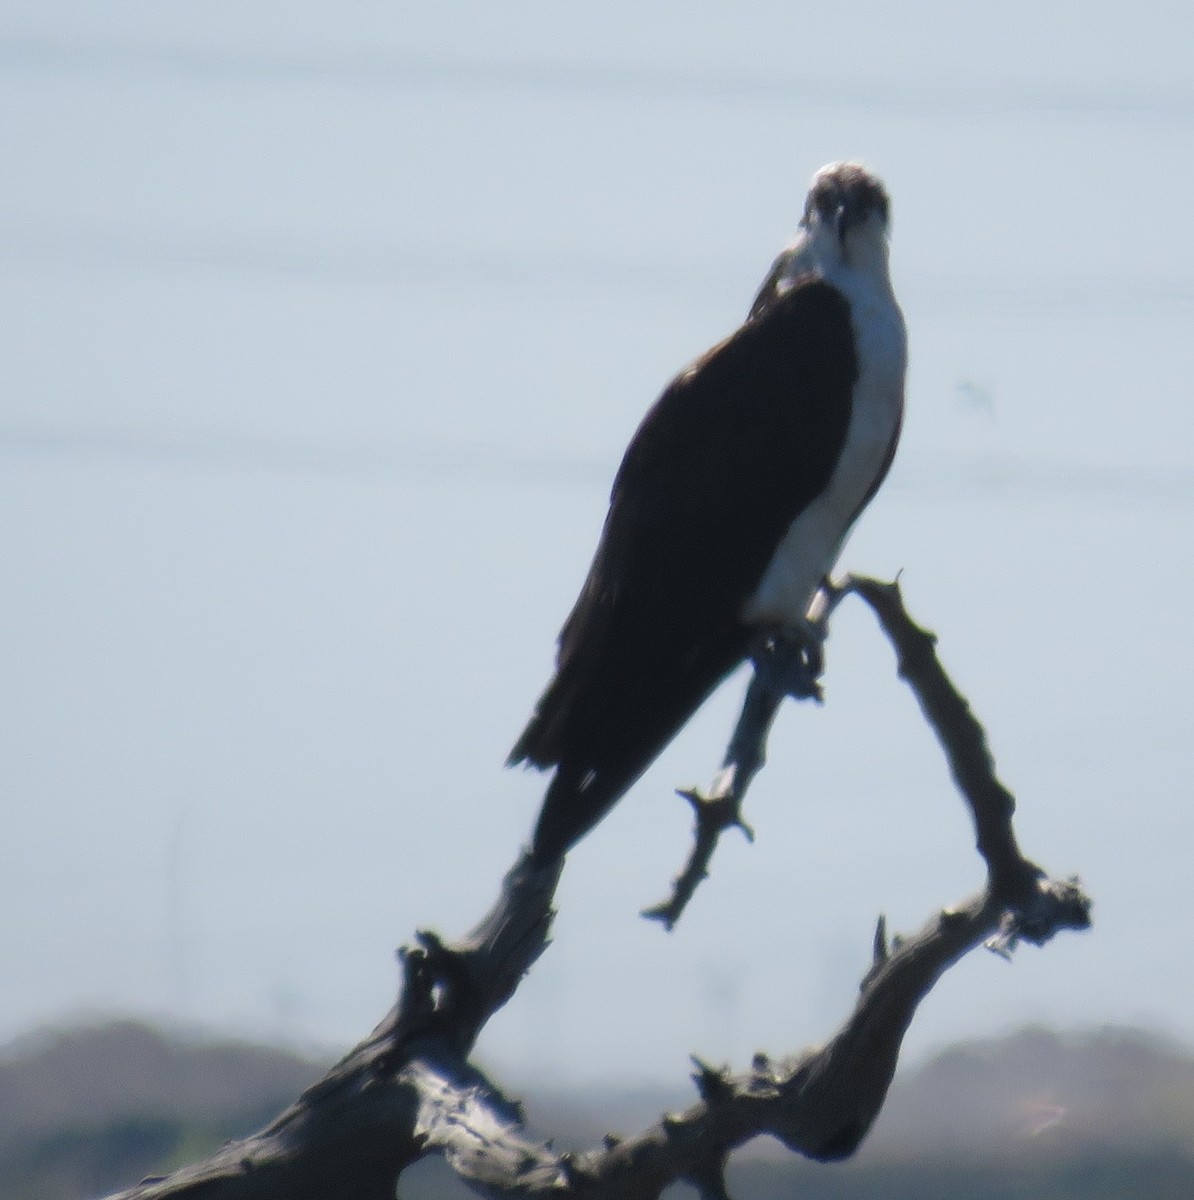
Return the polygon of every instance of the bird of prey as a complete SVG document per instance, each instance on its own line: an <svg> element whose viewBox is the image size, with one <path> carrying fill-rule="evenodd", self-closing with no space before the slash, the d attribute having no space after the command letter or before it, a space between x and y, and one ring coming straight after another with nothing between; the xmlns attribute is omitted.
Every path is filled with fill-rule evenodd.
<svg viewBox="0 0 1194 1200"><path fill-rule="evenodd" d="M541 865L560 857L613 807L720 683L768 638L819 646L813 607L853 524L881 483L892 461L902 421L906 344L903 318L891 286L888 262L889 200L881 181L859 164L841 161L816 172L796 237L777 257L742 326L677 375L644 418L627 449L614 481L605 525L588 576L559 636L556 671L508 760L554 770L533 836L532 859Z"/></svg>

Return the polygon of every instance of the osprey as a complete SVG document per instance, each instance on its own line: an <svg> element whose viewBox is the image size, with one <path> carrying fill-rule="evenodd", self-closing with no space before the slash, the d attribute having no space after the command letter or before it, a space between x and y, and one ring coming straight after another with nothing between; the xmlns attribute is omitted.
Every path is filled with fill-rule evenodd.
<svg viewBox="0 0 1194 1200"><path fill-rule="evenodd" d="M769 638L819 647L814 614L819 593L855 520L877 490L891 463L901 426L906 355L905 325L891 287L888 265L889 199L880 181L857 163L834 163L815 173L796 238L778 256L743 325L679 374L643 419L617 471L602 536L579 597L558 638L557 669L508 760L554 771L533 836L532 855L539 864L559 858L614 806L723 679Z"/></svg>

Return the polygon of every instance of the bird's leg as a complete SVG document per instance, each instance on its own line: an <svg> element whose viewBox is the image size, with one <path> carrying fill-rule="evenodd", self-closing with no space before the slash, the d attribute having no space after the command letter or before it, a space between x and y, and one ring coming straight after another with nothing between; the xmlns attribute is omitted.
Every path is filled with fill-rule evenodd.
<svg viewBox="0 0 1194 1200"><path fill-rule="evenodd" d="M691 804L695 815L694 846L685 867L674 881L670 899L643 912L642 916L660 921L671 930L706 873L721 833L737 826L751 842L754 836L742 815L742 803L750 783L765 763L766 739L784 696L821 701L820 677L824 668L823 644L827 635L827 619L842 594L826 579L803 625L768 631L757 636L749 652L754 671L721 767L708 793L692 788L678 791Z"/></svg>
<svg viewBox="0 0 1194 1200"><path fill-rule="evenodd" d="M741 819L740 806L751 781L765 763L767 737L779 707L786 695L798 700L813 699L819 703L823 698L819 680L824 668L824 645L827 629L823 618L818 616L799 627L787 627L760 634L754 641L750 655L754 670L739 717L709 799L732 799L734 806L734 823L746 828Z"/></svg>

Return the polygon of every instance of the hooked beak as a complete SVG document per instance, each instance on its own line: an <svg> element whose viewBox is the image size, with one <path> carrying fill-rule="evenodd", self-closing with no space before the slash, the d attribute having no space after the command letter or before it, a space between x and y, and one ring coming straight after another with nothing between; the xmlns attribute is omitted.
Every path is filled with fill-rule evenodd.
<svg viewBox="0 0 1194 1200"><path fill-rule="evenodd" d="M835 230L840 244L844 247L845 237L853 222L851 220L848 205L844 201L838 205L833 218Z"/></svg>
<svg viewBox="0 0 1194 1200"><path fill-rule="evenodd" d="M873 209L869 197L855 189L847 189L833 215L834 227L840 243L844 246L846 235L853 229L863 224Z"/></svg>

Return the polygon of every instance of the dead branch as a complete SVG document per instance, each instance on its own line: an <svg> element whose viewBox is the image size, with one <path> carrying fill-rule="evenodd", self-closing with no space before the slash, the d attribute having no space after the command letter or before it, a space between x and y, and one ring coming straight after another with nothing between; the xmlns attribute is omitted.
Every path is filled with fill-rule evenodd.
<svg viewBox="0 0 1194 1200"><path fill-rule="evenodd" d="M766 742L772 725L785 696L821 701L822 695L818 680L821 664L819 649L813 667L800 647L788 647L788 660L782 667L768 666L765 656L774 652L774 645L764 644L754 659L754 670L721 767L708 793L694 787L677 790L677 794L690 803L694 812L693 846L685 865L673 881L668 899L640 913L643 917L661 922L670 933L700 884L708 875L708 867L723 832L738 827L751 843L755 835L741 813L748 787L766 762Z"/></svg>
<svg viewBox="0 0 1194 1200"><path fill-rule="evenodd" d="M560 1154L524 1136L520 1109L467 1060L477 1035L547 945L552 901L561 865L536 871L524 856L508 874L495 907L467 937L450 946L428 932L402 953L403 985L398 1002L372 1034L265 1129L165 1179L148 1180L112 1200L389 1200L406 1165L437 1152L476 1190L487 1196L591 1200L652 1200L677 1179L693 1183L705 1200L727 1200L723 1167L734 1148L767 1132L796 1152L822 1161L848 1157L865 1137L887 1096L902 1040L919 1003L950 964L987 939L1004 955L1025 939L1040 945L1060 930L1086 928L1091 904L1076 881L1056 882L1020 853L1012 826L1014 799L996 777L983 730L937 660L933 636L908 619L897 586L855 577L844 587L870 604L896 651L900 675L909 683L946 754L954 778L971 810L988 875L983 893L935 915L918 933L889 946L882 918L854 1011L826 1046L778 1063L761 1054L743 1074L696 1063L697 1103L626 1141L608 1137L602 1148L578 1155Z"/></svg>

